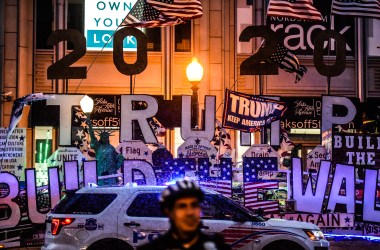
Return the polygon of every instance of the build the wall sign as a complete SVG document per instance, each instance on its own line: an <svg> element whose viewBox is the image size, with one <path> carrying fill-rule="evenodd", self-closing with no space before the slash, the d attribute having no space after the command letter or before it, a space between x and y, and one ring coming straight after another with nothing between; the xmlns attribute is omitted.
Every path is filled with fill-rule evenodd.
<svg viewBox="0 0 380 250"><path fill-rule="evenodd" d="M339 133L333 134L332 151L332 158L333 162L338 162L344 164L359 166L380 166L380 135L361 134Z"/></svg>

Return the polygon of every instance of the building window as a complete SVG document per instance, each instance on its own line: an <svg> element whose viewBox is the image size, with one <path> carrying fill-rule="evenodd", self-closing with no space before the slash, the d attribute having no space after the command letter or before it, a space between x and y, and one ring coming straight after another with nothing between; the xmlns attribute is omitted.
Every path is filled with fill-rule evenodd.
<svg viewBox="0 0 380 250"><path fill-rule="evenodd" d="M186 23L175 26L175 52L191 52L191 39L192 35L191 28L191 21L187 21Z"/></svg>
<svg viewBox="0 0 380 250"><path fill-rule="evenodd" d="M35 15L36 21L36 49L53 49L53 46L48 46L47 44L47 40L52 31L53 19L53 8L52 1L50 0L37 0L36 3L36 17Z"/></svg>

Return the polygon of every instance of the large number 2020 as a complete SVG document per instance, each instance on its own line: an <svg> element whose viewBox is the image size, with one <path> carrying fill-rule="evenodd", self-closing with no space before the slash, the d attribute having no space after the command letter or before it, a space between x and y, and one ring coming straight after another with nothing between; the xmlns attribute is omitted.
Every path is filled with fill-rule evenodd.
<svg viewBox="0 0 380 250"><path fill-rule="evenodd" d="M114 41L114 51L113 53L114 63L119 72L126 75L131 75L138 74L144 71L147 65L147 40L145 34L141 31L135 28L126 27L118 30L115 34ZM85 79L87 76L87 67L72 67L71 65L78 61L82 57L86 54L86 38L78 31L69 29L67 30L59 30L55 31L48 37L48 45L56 45L60 42L65 41L70 41L73 45L73 51L49 66L47 70L47 79ZM132 64L126 63L123 58L123 39L128 36L132 36L136 38L137 42L137 60Z"/></svg>
<svg viewBox="0 0 380 250"><path fill-rule="evenodd" d="M315 40L314 59L314 66L321 75L333 77L342 74L345 68L346 62L346 53L345 49L346 43L344 37L339 33L333 30L323 30L318 33ZM274 75L278 74L278 69L276 64L267 62L268 60L277 48L277 40L275 32L266 26L247 26L242 32L238 40L242 42L247 42L254 37L263 37L265 40L265 47L260 47L257 52L242 62L240 68L240 75ZM332 65L325 65L323 58L325 41L331 39L331 38L335 40L337 50L335 63Z"/></svg>

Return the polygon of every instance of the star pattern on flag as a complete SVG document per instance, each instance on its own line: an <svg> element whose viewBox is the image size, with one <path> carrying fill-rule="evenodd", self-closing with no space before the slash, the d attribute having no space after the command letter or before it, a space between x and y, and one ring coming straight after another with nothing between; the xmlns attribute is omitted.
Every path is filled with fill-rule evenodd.
<svg viewBox="0 0 380 250"><path fill-rule="evenodd" d="M259 170L273 171L277 171L278 169L278 162L277 157L244 157L243 160L243 177L245 182L251 182L257 180L257 175Z"/></svg>

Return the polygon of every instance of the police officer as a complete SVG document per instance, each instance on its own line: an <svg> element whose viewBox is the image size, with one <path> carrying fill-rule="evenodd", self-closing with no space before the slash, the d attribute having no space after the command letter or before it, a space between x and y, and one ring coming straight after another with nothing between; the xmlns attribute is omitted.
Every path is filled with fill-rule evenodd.
<svg viewBox="0 0 380 250"><path fill-rule="evenodd" d="M185 180L181 180L172 185L168 186L161 194L160 203L162 212L169 218L170 226L171 224L169 231L151 242L137 248L139 250L215 250L230 250L229 246L225 244L222 236L217 234L213 235L204 234L201 230L201 222L200 218L201 212L200 204L203 200L204 194L198 185L196 185L193 181Z"/></svg>

